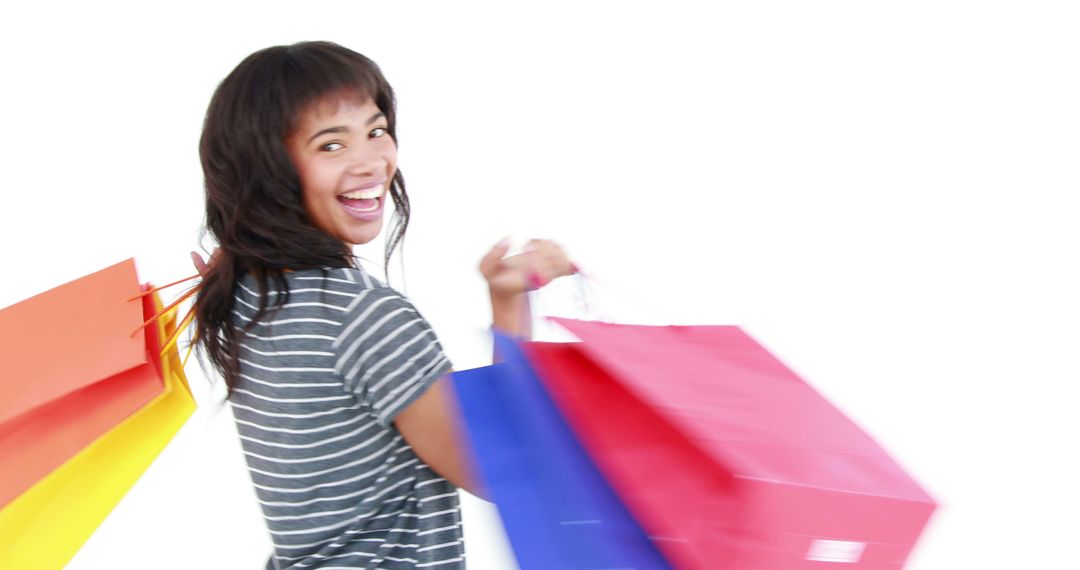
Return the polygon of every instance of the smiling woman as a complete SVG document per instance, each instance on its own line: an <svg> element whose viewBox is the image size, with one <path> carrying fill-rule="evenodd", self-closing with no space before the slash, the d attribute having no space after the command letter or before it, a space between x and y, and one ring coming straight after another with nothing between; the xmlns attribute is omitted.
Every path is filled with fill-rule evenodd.
<svg viewBox="0 0 1080 570"><path fill-rule="evenodd" d="M245 458L274 547L267 568L464 568L464 549L457 487L479 493L467 470L453 418L454 402L444 377L452 369L432 328L406 298L360 269L350 247L374 241L382 229L386 197L393 199L397 220L387 251L387 260L404 234L409 218L409 203L397 161L394 94L376 65L364 56L325 41L267 48L246 58L217 88L208 110L200 150L206 182L206 224L220 248L205 269L196 304L199 347L225 379ZM479 264L490 290L494 326L520 337L528 332L526 290L574 270L560 247L538 239L523 253L508 257L505 243L492 248Z"/></svg>

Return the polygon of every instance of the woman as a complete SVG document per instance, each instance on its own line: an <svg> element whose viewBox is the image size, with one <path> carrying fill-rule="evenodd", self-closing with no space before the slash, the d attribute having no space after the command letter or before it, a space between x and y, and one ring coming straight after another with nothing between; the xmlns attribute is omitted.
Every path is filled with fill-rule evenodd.
<svg viewBox="0 0 1080 570"><path fill-rule="evenodd" d="M261 50L246 58L217 88L207 113L200 149L206 182L207 226L220 247L205 272L196 303L199 346L225 379L248 466L275 547L267 568L465 568L457 487L480 493L467 469L453 420L453 398L445 376L451 368L432 329L407 299L358 268L351 247L372 241L381 231L388 197L398 217L388 241L387 260L407 229L410 208L403 178L397 167L394 95L377 66L366 57L329 42L307 42ZM484 255L479 267L489 285L494 327L518 336L528 336L527 291L574 270L563 251L550 241L533 240L520 255L506 257L507 243L501 243Z"/></svg>

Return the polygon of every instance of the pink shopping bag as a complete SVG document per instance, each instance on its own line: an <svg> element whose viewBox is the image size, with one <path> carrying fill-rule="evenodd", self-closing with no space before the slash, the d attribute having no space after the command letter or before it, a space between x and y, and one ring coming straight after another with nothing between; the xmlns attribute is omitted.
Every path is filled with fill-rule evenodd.
<svg viewBox="0 0 1080 570"><path fill-rule="evenodd" d="M658 327L619 325L556 319L584 342L571 344L530 343L526 348L546 387L594 461L654 543L678 569L796 570L828 568L879 570L901 568L936 506L932 498L867 434L739 328L730 326Z"/></svg>

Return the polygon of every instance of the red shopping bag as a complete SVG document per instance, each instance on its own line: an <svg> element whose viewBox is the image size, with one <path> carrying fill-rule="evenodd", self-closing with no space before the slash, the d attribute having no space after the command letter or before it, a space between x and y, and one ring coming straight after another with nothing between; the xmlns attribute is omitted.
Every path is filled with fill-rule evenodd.
<svg viewBox="0 0 1080 570"><path fill-rule="evenodd" d="M657 546L679 569L795 570L832 567L868 570L901 568L935 507L933 499L869 436L738 327L656 327L617 325L556 319L584 342L569 344L528 343L527 350L549 392L606 478Z"/></svg>
<svg viewBox="0 0 1080 570"><path fill-rule="evenodd" d="M0 456L5 466L0 472L0 508L164 391L162 377L149 350L161 350L156 341L149 347L146 333L140 327L144 320L144 299L138 297L140 288L133 260L128 260L0 310L0 360L4 368L0 386Z"/></svg>

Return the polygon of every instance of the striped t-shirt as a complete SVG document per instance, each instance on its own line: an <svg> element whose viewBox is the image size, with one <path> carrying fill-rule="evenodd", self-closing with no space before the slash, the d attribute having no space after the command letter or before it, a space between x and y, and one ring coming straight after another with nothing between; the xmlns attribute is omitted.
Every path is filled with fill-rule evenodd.
<svg viewBox="0 0 1080 570"><path fill-rule="evenodd" d="M392 420L438 378L450 371L450 365L429 325L403 296L358 269L332 269L287 272L289 294L285 305L267 311L254 327L240 336L239 379L229 397L248 467L275 548L266 568L464 569L465 565L457 489L419 459L394 426ZM242 326L249 324L259 305L259 290L250 276L238 284L233 323ZM269 291L269 307L275 306L282 291Z"/></svg>

